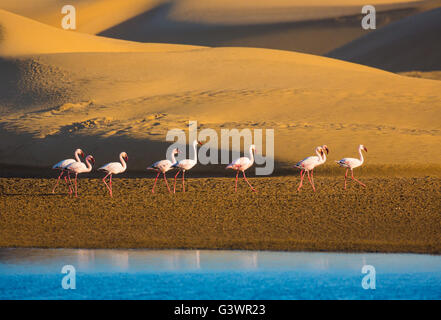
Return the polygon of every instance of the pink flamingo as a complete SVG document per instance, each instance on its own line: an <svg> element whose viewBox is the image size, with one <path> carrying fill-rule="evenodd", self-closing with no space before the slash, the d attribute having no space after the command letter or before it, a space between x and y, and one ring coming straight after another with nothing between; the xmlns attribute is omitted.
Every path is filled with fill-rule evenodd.
<svg viewBox="0 0 441 320"><path fill-rule="evenodd" d="M353 173L353 169L360 166L364 163L364 159L362 154L362 150L366 151L367 153L367 148L363 145L359 145L358 151L360 156L360 159L352 158L344 158L335 162L340 166L346 168L344 189L346 189L347 179L348 170L350 169L351 170L351 174L352 180L354 180L364 187L366 187L366 185L361 182L354 177Z"/></svg>
<svg viewBox="0 0 441 320"><path fill-rule="evenodd" d="M103 181L109 191L110 196L113 197L112 186L112 175L114 174L118 174L123 172L127 169L127 165L126 162L128 161L128 157L126 152L121 152L119 156L120 162L113 162L106 164L98 169L99 170L106 171L107 175L103 178ZM109 186L106 182L106 179L109 175L110 176L109 181Z"/></svg>
<svg viewBox="0 0 441 320"><path fill-rule="evenodd" d="M236 175L235 186L235 192L237 192L237 185L239 172L242 171L243 177L253 192L257 192L256 191L252 186L247 179L245 174L245 170L246 170L252 166L254 162L254 157L253 152L257 152L256 151L255 145L251 145L249 150L250 158L246 157L243 157L236 159L225 168L228 169L232 169L237 171Z"/></svg>
<svg viewBox="0 0 441 320"><path fill-rule="evenodd" d="M176 181L179 174L182 170L182 180L183 192L185 192L185 182L184 174L185 176L185 171L189 170L194 167L197 163L197 144L202 145L202 143L197 141L198 140L194 140L193 143L194 152L194 156L193 159L184 159L179 161L175 163L172 167L177 168L179 169L177 174L175 175L174 180L174 189L173 193L177 192L176 191Z"/></svg>
<svg viewBox="0 0 441 320"><path fill-rule="evenodd" d="M67 166L66 169L69 172L75 173L75 197L77 197L77 180L78 174L83 173L91 172L92 168L92 166L95 162L95 160L93 156L92 155L88 155L85 160L86 164L81 162L75 162ZM90 161L91 163L88 162Z"/></svg>
<svg viewBox="0 0 441 320"><path fill-rule="evenodd" d="M59 162L55 164L52 168L53 169L60 170L61 172L54 187L53 188L52 193L55 193L55 190L59 183L59 181L65 172L67 172L70 182L70 177L69 173L66 169L66 167L73 163L78 162L82 163L79 157L80 155L83 159L85 155L84 152L80 149L76 149L74 153L74 155L75 159L66 159ZM73 193L72 192L70 185L71 184L67 181L67 177L65 176L64 178L68 187L69 187L69 194Z"/></svg>
<svg viewBox="0 0 441 320"><path fill-rule="evenodd" d="M171 193L171 191L167 181L165 173L173 168L172 166L177 163L175 156L176 155L180 152L179 149L175 148L172 152L171 157L172 157L172 161L168 160L169 159L159 161L148 167L147 170L153 170L157 172L157 175L152 189L152 193L154 193L154 191L157 181L158 178L161 173L163 174L164 180L167 186L169 193Z"/></svg>
<svg viewBox="0 0 441 320"><path fill-rule="evenodd" d="M326 145L316 147L315 151L318 156L311 156L304 159L298 162L294 167L301 169L300 174L301 179L299 186L297 190L298 191L300 190L303 184L304 172L306 172L308 176L308 179L315 193L316 190L313 179L313 172L314 168L322 164L326 161L326 156L324 153L324 149L328 154L329 150ZM311 176L310 178L309 172L311 172Z"/></svg>

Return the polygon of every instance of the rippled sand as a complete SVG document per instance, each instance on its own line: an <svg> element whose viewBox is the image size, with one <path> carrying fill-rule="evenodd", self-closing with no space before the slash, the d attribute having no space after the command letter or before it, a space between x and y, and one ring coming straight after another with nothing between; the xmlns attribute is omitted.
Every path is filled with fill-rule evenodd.
<svg viewBox="0 0 441 320"><path fill-rule="evenodd" d="M79 185L79 199L67 197L64 184L59 187L56 194L50 194L54 179L0 179L0 246L13 247L149 248L187 248L344 251L441 253L440 219L441 205L441 178L374 178L369 176L357 175L368 187L364 189L351 182L347 190L343 191L343 177L324 177L317 173L315 179L317 192L313 193L307 182L301 192L296 191L298 177L249 178L259 193L251 193L244 181L240 181L238 194L233 194L234 178L190 178L187 185L188 191L184 195L178 185L178 194L172 195L167 194L163 181L159 183L157 194L151 194L153 179L114 179L114 198L110 199L100 179L81 179Z"/></svg>

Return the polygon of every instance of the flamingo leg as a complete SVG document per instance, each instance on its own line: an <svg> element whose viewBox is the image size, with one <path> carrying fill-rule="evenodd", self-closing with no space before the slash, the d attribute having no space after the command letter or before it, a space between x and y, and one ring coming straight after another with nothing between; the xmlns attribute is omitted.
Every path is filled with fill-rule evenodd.
<svg viewBox="0 0 441 320"><path fill-rule="evenodd" d="M302 169L300 172L300 176L301 178L299 186L297 190L298 191L299 191L303 184L304 175L303 174L304 170Z"/></svg>
<svg viewBox="0 0 441 320"><path fill-rule="evenodd" d="M69 183L69 195L72 195L74 186L73 185L73 184L70 177L70 171L67 170L67 172Z"/></svg>
<svg viewBox="0 0 441 320"><path fill-rule="evenodd" d="M311 172L311 178L312 184L314 188L314 192L315 190L315 186L313 176L313 170L315 169L312 169Z"/></svg>
<svg viewBox="0 0 441 320"><path fill-rule="evenodd" d="M109 177L110 183L110 193L111 197L113 197L113 193L112 180L112 174L110 174L110 179Z"/></svg>
<svg viewBox="0 0 441 320"><path fill-rule="evenodd" d="M60 178L63 176L64 172L64 170L61 170L61 171L60 175L59 175L56 183L54 187L53 188L52 193L55 193L55 190L59 183Z"/></svg>
<svg viewBox="0 0 441 320"><path fill-rule="evenodd" d="M111 190L109 186L106 182L106 178L111 174L109 172L103 179L103 181L106 186L106 187L108 190L111 196Z"/></svg>
<svg viewBox="0 0 441 320"><path fill-rule="evenodd" d="M171 193L171 191L166 178L165 172L163 172L163 174L164 180L167 186L169 193Z"/></svg>
<svg viewBox="0 0 441 320"><path fill-rule="evenodd" d="M154 184L152 189L152 193L154 193L155 185L156 187L157 180L160 174L159 171L157 175L158 176L156 176Z"/></svg>
<svg viewBox="0 0 441 320"><path fill-rule="evenodd" d="M72 192L71 187L67 179L67 178L66 174L64 177L67 187L68 185L69 190L69 194L73 193Z"/></svg>
<svg viewBox="0 0 441 320"><path fill-rule="evenodd" d="M315 188L310 178L309 171L307 171L308 179L315 193Z"/></svg>
<svg viewBox="0 0 441 320"><path fill-rule="evenodd" d="M235 184L235 192L237 192L237 185L239 172L237 169L236 179Z"/></svg>
<svg viewBox="0 0 441 320"><path fill-rule="evenodd" d="M253 192L257 192L256 191L248 181L245 175L244 171L242 171L244 180L245 180L252 190Z"/></svg>
<svg viewBox="0 0 441 320"><path fill-rule="evenodd" d="M175 174L174 181L174 189L173 193L175 193L176 189L176 181L178 176L181 171L180 169L176 175Z"/></svg>
<svg viewBox="0 0 441 320"><path fill-rule="evenodd" d="M76 172L75 179L75 197L77 197L77 178L78 174Z"/></svg>
<svg viewBox="0 0 441 320"><path fill-rule="evenodd" d="M183 170L182 175L182 181L183 191L185 194L185 181L184 177L185 173L185 170Z"/></svg>
<svg viewBox="0 0 441 320"><path fill-rule="evenodd" d="M347 181L347 177L348 171L350 169L346 169L345 177L345 181L344 188L346 190Z"/></svg>
<svg viewBox="0 0 441 320"><path fill-rule="evenodd" d="M353 170L351 170L351 176L353 180L354 180L364 187L366 187L366 185L355 178L353 174Z"/></svg>

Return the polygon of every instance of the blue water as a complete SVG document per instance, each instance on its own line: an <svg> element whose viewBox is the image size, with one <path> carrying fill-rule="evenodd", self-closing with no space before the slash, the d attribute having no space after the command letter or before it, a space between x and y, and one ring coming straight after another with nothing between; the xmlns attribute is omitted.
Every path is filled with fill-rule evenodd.
<svg viewBox="0 0 441 320"><path fill-rule="evenodd" d="M230 251L191 250L86 250L64 249L0 249L0 299L441 299L441 256L405 254L364 254L292 252ZM61 272L63 265L73 265L76 270L76 289L64 290L61 284L64 276ZM376 289L364 290L361 284L364 275L361 270L364 265L374 265L376 273Z"/></svg>

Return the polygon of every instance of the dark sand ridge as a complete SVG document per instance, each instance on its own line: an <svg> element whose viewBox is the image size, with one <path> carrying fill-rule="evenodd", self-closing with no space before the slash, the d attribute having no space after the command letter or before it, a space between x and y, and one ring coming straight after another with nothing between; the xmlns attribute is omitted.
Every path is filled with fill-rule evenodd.
<svg viewBox="0 0 441 320"><path fill-rule="evenodd" d="M244 181L240 181L238 194L234 194L234 178L188 179L187 191L184 195L179 184L177 194L169 196L162 181L158 184L157 194L151 195L152 179L114 179L114 198L110 199L101 179L79 179L79 199L68 198L64 184L59 186L57 195L50 194L55 179L0 179L0 247L138 248L185 248L218 249L352 251L441 253L441 180L436 178L369 178L359 173L357 177L368 186L364 189L354 183L350 183L347 190L343 190L343 170L339 177L331 178L315 174L317 192L313 193L307 182L299 194L296 190L298 177L250 178L250 182L257 188L258 193L251 193Z"/></svg>
<svg viewBox="0 0 441 320"><path fill-rule="evenodd" d="M387 70L395 72L416 71L441 71L441 8L431 10L408 17L384 27L330 52L327 56Z"/></svg>
<svg viewBox="0 0 441 320"><path fill-rule="evenodd" d="M190 17L175 11L175 6L180 2L167 2L100 33L103 36L134 41L201 45L206 46L226 46L255 47L288 50L322 55L370 32L362 29L360 25L362 17L359 6L301 7L288 8L280 11L279 21L272 17L277 16L271 10L267 13L269 17L267 22L264 15L259 15L257 7L250 15L262 16L260 22L257 18L248 20L246 13L241 20L233 17L240 14L242 7L233 8L227 7L224 13L225 19L219 18L222 14L222 8L218 8L216 15L217 20L210 22L210 18L203 19L204 10L200 12L201 17L197 17L198 13L197 7ZM431 8L441 6L441 1L437 0L422 1L376 5L377 15L377 29L392 22ZM287 18L286 11L292 11L292 15Z"/></svg>

